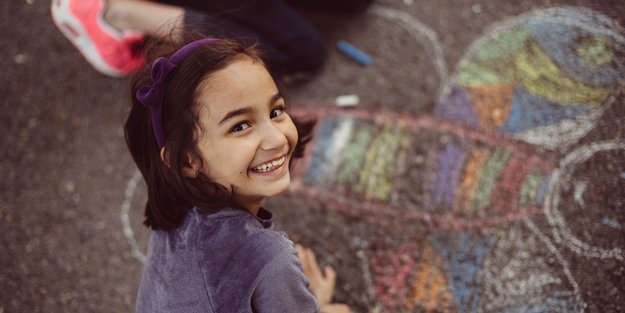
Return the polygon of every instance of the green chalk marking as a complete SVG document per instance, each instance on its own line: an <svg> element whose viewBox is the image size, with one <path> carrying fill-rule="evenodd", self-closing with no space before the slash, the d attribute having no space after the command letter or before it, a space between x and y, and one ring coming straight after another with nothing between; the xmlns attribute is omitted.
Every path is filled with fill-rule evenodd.
<svg viewBox="0 0 625 313"><path fill-rule="evenodd" d="M490 200L490 196L494 188L497 178L505 167L511 156L510 152L498 149L495 152L487 162L484 168L473 199L473 206L475 211L483 211L489 204Z"/></svg>

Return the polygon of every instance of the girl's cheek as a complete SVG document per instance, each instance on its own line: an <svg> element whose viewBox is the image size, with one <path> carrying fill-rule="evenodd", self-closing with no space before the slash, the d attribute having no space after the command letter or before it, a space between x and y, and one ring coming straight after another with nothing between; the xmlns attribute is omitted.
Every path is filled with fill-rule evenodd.
<svg viewBox="0 0 625 313"><path fill-rule="evenodd" d="M292 147L293 150L298 141L299 135L295 126L295 125L291 119L289 118L288 128L288 133L287 138Z"/></svg>

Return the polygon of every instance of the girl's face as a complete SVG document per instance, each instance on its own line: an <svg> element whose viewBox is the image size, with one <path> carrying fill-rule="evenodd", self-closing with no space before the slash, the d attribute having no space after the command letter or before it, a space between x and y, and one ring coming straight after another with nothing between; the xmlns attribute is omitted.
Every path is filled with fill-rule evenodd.
<svg viewBox="0 0 625 313"><path fill-rule="evenodd" d="M212 75L198 86L197 97L200 104L200 122L202 129L198 143L198 148L204 161L204 167L198 170L226 188L234 187L236 200L254 214L256 214L263 198L281 193L287 188L290 182L289 163L298 138L297 129L289 116L285 111L285 103L272 78L263 65L245 56Z"/></svg>

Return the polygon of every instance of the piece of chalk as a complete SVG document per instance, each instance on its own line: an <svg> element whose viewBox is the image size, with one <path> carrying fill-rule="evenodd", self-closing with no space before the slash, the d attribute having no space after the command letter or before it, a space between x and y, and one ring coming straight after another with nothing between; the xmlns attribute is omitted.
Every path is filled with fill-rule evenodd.
<svg viewBox="0 0 625 313"><path fill-rule="evenodd" d="M622 228L621 224L616 221L617 220L610 219L606 217L605 216L602 220L602 224L609 226L616 229L620 229Z"/></svg>
<svg viewBox="0 0 625 313"><path fill-rule="evenodd" d="M337 48L342 52L359 63L366 66L372 63L371 57L365 53L344 40L339 40L337 43Z"/></svg>
<svg viewBox="0 0 625 313"><path fill-rule="evenodd" d="M335 100L335 104L340 107L350 107L355 106L359 104L359 97L356 95L341 95L343 96L338 96Z"/></svg>

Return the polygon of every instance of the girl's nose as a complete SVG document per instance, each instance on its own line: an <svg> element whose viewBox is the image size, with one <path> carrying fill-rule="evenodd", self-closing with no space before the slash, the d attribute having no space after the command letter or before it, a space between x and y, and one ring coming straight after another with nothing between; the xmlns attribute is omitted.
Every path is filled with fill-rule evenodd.
<svg viewBox="0 0 625 313"><path fill-rule="evenodd" d="M262 137L261 148L264 150L275 150L282 149L288 142L286 136L282 130L278 127L272 123L268 123L265 127L263 127L262 133Z"/></svg>

